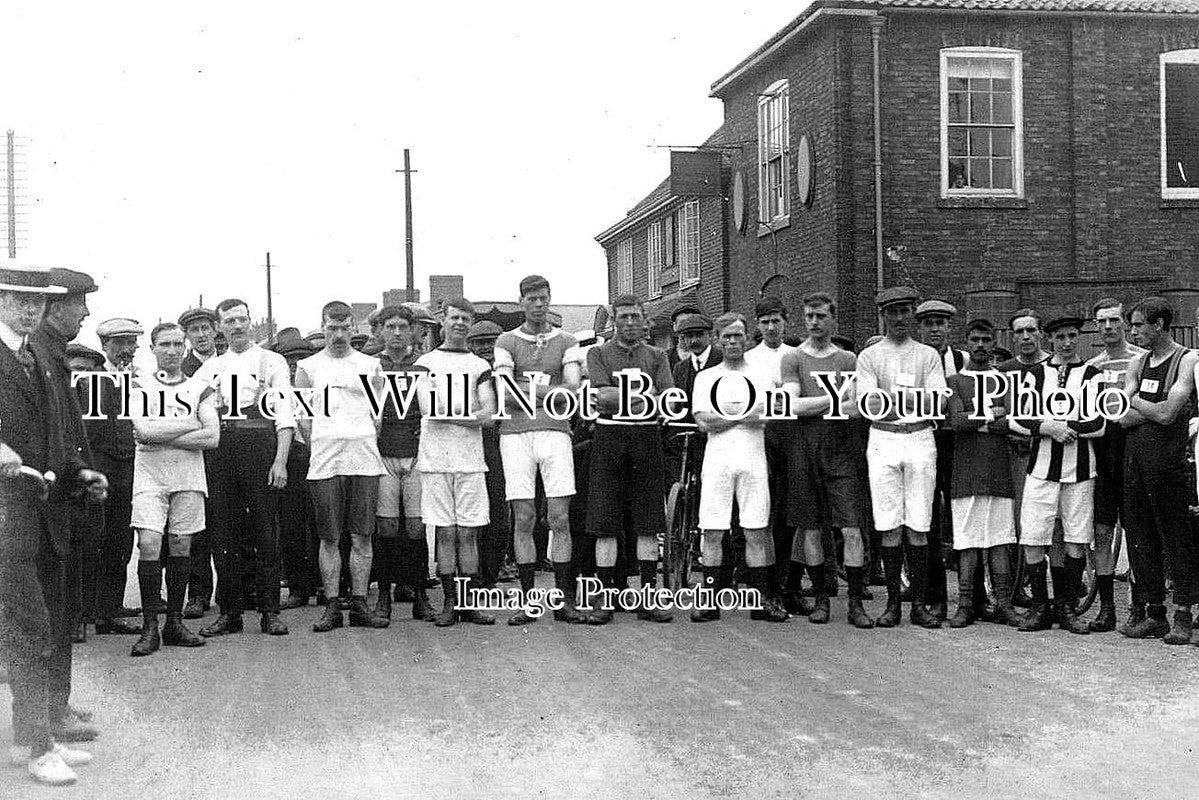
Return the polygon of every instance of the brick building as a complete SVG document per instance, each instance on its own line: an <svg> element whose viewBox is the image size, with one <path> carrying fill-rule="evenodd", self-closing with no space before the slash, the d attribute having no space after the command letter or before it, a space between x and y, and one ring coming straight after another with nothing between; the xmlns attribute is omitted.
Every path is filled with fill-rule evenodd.
<svg viewBox="0 0 1199 800"><path fill-rule="evenodd" d="M706 248L697 279L685 287L710 313L729 308L748 312L761 293L781 294L793 309L805 291L828 290L840 303L842 330L859 341L878 327L872 300L878 283L912 282L925 295L946 298L968 314L1003 321L1018 307L1032 304L1050 315L1067 310L1089 312L1090 302L1107 293L1130 300L1152 292L1167 295L1188 323L1199 301L1199 0L819 0L714 83L711 94L724 103L724 122L708 144L720 149L722 195L701 200L701 240ZM648 298L661 288L654 314L685 298L666 267L654 278L652 225L690 201L670 195L667 182L597 238L607 253L611 296L628 287Z"/></svg>

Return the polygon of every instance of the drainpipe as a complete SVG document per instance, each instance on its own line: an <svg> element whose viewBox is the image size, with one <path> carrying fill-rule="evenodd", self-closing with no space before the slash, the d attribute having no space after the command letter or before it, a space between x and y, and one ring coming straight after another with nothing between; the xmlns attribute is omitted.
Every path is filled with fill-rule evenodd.
<svg viewBox="0 0 1199 800"><path fill-rule="evenodd" d="M882 292L884 286L883 216L882 203L882 161L881 130L880 41L882 28L885 24L885 19L880 16L873 16L868 20L871 27L873 86L873 156L875 217L876 273L876 291ZM883 332L880 317L879 332Z"/></svg>

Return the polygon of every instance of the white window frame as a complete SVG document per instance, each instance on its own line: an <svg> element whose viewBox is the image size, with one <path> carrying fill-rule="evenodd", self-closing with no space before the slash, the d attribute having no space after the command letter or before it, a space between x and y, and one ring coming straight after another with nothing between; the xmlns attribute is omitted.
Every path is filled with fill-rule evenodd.
<svg viewBox="0 0 1199 800"><path fill-rule="evenodd" d="M941 49L940 54L940 167L941 197L1024 197L1023 165L1023 103L1022 80L1022 52L1005 48L985 47L956 47ZM950 182L949 153L949 63L951 59L957 60L968 59L1009 60L1012 64L1012 114L1013 130L1012 153L1012 189L963 187L951 189Z"/></svg>
<svg viewBox="0 0 1199 800"><path fill-rule="evenodd" d="M662 273L664 266L664 255L663 222L659 220L650 224L647 229L647 253L648 297L659 297L662 293Z"/></svg>
<svg viewBox="0 0 1199 800"><path fill-rule="evenodd" d="M761 224L776 228L788 224L791 198L790 192L789 99L789 83L785 78L774 83L758 96L757 108L758 160L758 219ZM767 118L771 113L781 118L781 142L776 153L770 145ZM780 182L777 212L770 213L774 192L769 179L770 167L776 161L780 162L779 167Z"/></svg>
<svg viewBox="0 0 1199 800"><path fill-rule="evenodd" d="M633 242L632 237L628 237L617 243L616 262L616 288L618 294L628 294L633 292Z"/></svg>
<svg viewBox="0 0 1199 800"><path fill-rule="evenodd" d="M683 204L678 211L677 237L679 244L679 277L680 289L700 282L700 251L699 200L692 200Z"/></svg>
<svg viewBox="0 0 1199 800"><path fill-rule="evenodd" d="M1166 112L1166 65L1179 63L1199 65L1199 48L1170 51L1159 56L1159 74L1160 158L1160 176L1161 198L1166 199L1199 199L1199 185L1192 187L1167 187ZM1194 176L1193 180L1199 180L1199 176Z"/></svg>

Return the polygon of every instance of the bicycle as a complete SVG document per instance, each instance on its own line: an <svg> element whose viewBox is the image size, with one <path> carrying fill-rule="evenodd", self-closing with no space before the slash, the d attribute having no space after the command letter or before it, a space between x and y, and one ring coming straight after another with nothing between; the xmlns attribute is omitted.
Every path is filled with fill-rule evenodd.
<svg viewBox="0 0 1199 800"><path fill-rule="evenodd" d="M660 542L665 588L676 591L702 581L697 575L700 571L700 533L698 525L699 490L699 471L694 462L692 439L699 430L695 423L670 422L666 427L682 429L667 440L681 439L682 455L679 478L670 488L666 502L667 529Z"/></svg>
<svg viewBox="0 0 1199 800"><path fill-rule="evenodd" d="M1086 561L1076 606L1079 616L1085 613L1093 606L1098 594L1098 582L1096 578L1094 552L1092 548L1087 548L1086 553ZM1025 566L1022 550L1012 568L1013 599L1019 592L1025 576ZM1124 537L1123 527L1118 524L1114 527L1112 542L1112 564L1118 564L1120 558Z"/></svg>

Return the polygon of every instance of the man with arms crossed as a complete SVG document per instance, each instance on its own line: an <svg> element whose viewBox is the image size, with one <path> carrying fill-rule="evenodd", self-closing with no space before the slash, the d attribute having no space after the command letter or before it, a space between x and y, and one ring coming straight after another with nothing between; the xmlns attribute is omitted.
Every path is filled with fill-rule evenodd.
<svg viewBox="0 0 1199 800"><path fill-rule="evenodd" d="M161 553L164 534L170 535L166 562L167 616L160 642L169 646L198 647L205 643L184 625L182 616L184 597L191 564L191 541L194 534L205 529L205 498L208 492L202 451L217 447L220 438L219 421L212 393L204 383L185 376L181 369L184 353L184 335L179 325L169 322L157 325L150 333L151 346L158 368L155 374L138 378L137 385L148 399L145 416L135 416L133 421L136 445L133 483L132 522L138 540L138 582L142 601L143 627L140 639L132 647L131 656L145 656L159 650L160 640L156 610L162 578Z"/></svg>
<svg viewBox="0 0 1199 800"><path fill-rule="evenodd" d="M418 395L421 413L421 434L417 468L421 473L421 511L425 524L435 525L437 568L443 592L443 608L434 621L438 627L448 627L460 620L483 625L495 624L495 617L480 611L455 611L455 572L465 579L466 599L472 584L479 586L478 532L490 522L481 427L490 423L497 407L489 364L468 350L467 339L476 310L466 299L458 298L444 302L443 345L418 357L416 364L429 370L430 377L422 380Z"/></svg>
<svg viewBox="0 0 1199 800"><path fill-rule="evenodd" d="M325 334L325 348L296 364L295 388L315 390L314 416L298 419L301 434L309 446L310 460L307 478L314 507L314 523L319 539L319 566L328 602L320 619L313 626L313 632L328 632L343 625L338 599L342 563L340 545L343 530L350 533L351 550L349 556L351 591L349 626L383 628L390 624L387 616L371 614L366 605L373 553L372 542L378 498L379 475L386 474L377 444L379 418L374 417L360 376L368 376L376 398L382 396L383 378L379 361L352 348L350 341L354 324L351 307L335 300L322 307L322 328Z"/></svg>
<svg viewBox="0 0 1199 800"><path fill-rule="evenodd" d="M1103 436L1094 441L1097 463L1095 502L1095 544L1093 549L1100 607L1098 614L1087 626L1093 632L1107 632L1115 630L1116 624L1113 583L1114 562L1112 548L1115 525L1123 520L1123 466L1125 451L1125 428L1118 424L1107 424ZM1104 349L1086 362L1100 371L1099 387L1123 390L1127 369L1133 358L1144 353L1143 349L1127 342L1123 307L1119 300L1108 297L1094 303L1092 312ZM1131 586L1133 608L1145 606L1138 600L1139 592L1134 582Z"/></svg>
<svg viewBox="0 0 1199 800"><path fill-rule="evenodd" d="M1163 636L1166 644L1184 644L1192 641L1192 607L1199 599L1199 555L1188 517L1187 501L1189 494L1186 459L1188 419L1195 414L1195 374L1199 360L1196 354L1177 344L1169 331L1174 316L1168 301L1156 296L1141 300L1131 311L1130 323L1135 341L1149 352L1136 356L1127 369L1124 390L1132 406L1120 423L1127 430L1124 478L1125 528L1140 601L1149 604L1144 618L1121 627L1120 632L1135 639ZM1172 627L1166 632L1164 571L1172 578L1175 609Z"/></svg>
<svg viewBox="0 0 1199 800"><path fill-rule="evenodd" d="M1022 631L1048 630L1056 620L1062 629L1081 635L1090 631L1075 611L1076 594L1085 564L1085 549L1093 540L1095 459L1093 441L1102 434L1106 421L1093 409L1099 371L1083 363L1077 355L1078 338L1083 322L1078 318L1066 316L1052 320L1045 328L1053 343L1053 356L1039 368L1031 371L1033 389L1042 396L1043 407L1040 416L1029 416L1029 409L1017 408L1008 421L1011 429L1031 436L1031 446L1021 506L1021 544L1030 575L1033 601L1031 611L1018 628ZM1045 558L1051 546L1056 551L1055 524L1060 516L1065 554L1063 566L1052 566L1055 613L1048 606ZM1085 392L1091 394L1093 419L1081 418L1079 404ZM1074 397L1073 410L1063 397L1051 404L1050 394L1062 389ZM1051 561L1058 562L1058 558L1050 552Z"/></svg>
<svg viewBox="0 0 1199 800"><path fill-rule="evenodd" d="M500 335L495 346L495 373L512 378L524 393L533 379L537 403L531 419L510 400L505 411L513 418L499 421L500 443L507 499L514 505L514 547L522 594L526 595L533 589L536 554L533 532L536 520L536 477L540 471L547 500L548 522L553 534L551 555L557 587L567 599L563 608L553 612L556 620L571 623L584 623L586 618L575 609L571 570L572 544L569 513L571 499L575 492L572 442L569 421L551 419L543 404L545 396L553 387L564 386L573 391L579 389L582 357L575 336L552 326L547 316L551 298L548 280L532 274L519 283L520 301L526 319L519 328ZM510 617L509 625L525 625L537 619L521 609Z"/></svg>
<svg viewBox="0 0 1199 800"><path fill-rule="evenodd" d="M836 329L836 304L828 294L814 293L803 299L803 311L808 337L782 359L782 385L792 396L792 411L797 417L796 431L790 446L789 483L786 495L789 523L796 529L790 552L789 589L798 596L800 576L806 563L817 601L808 621L820 624L829 621L829 596L825 574L824 530L839 528L843 536L849 603L847 620L857 628L869 629L875 625L862 606L865 555L859 501L863 488L859 483L854 421L827 419L832 403L813 373L832 372L835 386L840 386L842 378L856 372L856 356L832 344L831 338ZM851 380L844 394L843 410L850 416L857 416L854 385Z"/></svg>
<svg viewBox="0 0 1199 800"><path fill-rule="evenodd" d="M887 608L875 623L879 627L896 627L901 620L900 580L903 558L901 547L906 533L908 565L912 596L910 622L928 628L939 628L941 621L927 611L928 532L930 528L937 458L932 419L922 419L915 398L947 388L938 351L911 338L917 293L912 287L894 287L881 291L876 298L886 334L883 340L864 349L858 357L857 400L864 413L870 392L877 389L891 396L891 411L870 424L867 460L875 526L880 535L888 595ZM940 406L929 409L938 414Z"/></svg>
<svg viewBox="0 0 1199 800"><path fill-rule="evenodd" d="M755 369L745 360L747 329L745 317L735 311L720 316L714 324L724 355L722 362L696 375L692 407L698 426L709 435L702 466L699 515L705 582L718 592L723 556L722 540L730 531L733 503L736 499L746 543L745 554L750 586L758 590L763 607L750 612L751 619L784 623L789 617L781 602L769 595L769 573L775 562L774 543L769 531L770 493L767 474L764 426L766 393L772 386L771 373ZM696 608L692 613L692 622L708 622L719 618L719 610ZM728 418L744 413L740 419Z"/></svg>

